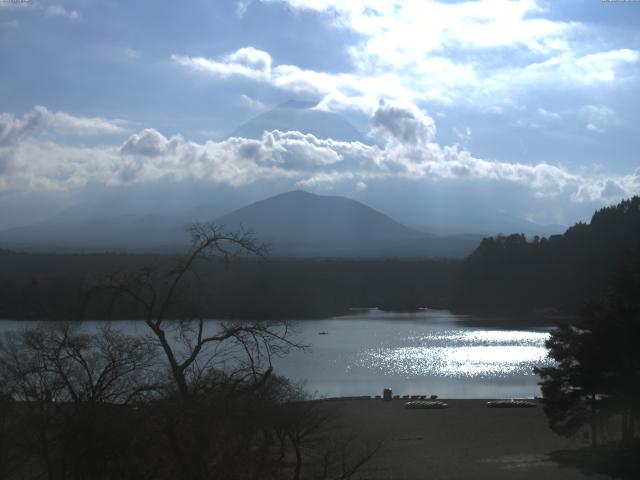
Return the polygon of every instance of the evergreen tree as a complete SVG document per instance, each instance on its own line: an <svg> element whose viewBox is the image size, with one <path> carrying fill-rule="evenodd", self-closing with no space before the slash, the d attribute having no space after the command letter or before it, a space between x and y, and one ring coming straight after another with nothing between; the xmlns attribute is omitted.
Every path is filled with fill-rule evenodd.
<svg viewBox="0 0 640 480"><path fill-rule="evenodd" d="M593 445L597 443L597 421L616 416L620 418L620 436L623 444L628 444L633 438L635 431L635 421L640 415L640 294L638 251L633 255L628 255L623 265L614 276L610 294L604 302L592 302L586 306L579 321L555 329L546 343L550 356L558 363L552 367L536 369L536 373L540 375L545 409L551 428L559 434L571 435L586 423L591 424Z"/></svg>

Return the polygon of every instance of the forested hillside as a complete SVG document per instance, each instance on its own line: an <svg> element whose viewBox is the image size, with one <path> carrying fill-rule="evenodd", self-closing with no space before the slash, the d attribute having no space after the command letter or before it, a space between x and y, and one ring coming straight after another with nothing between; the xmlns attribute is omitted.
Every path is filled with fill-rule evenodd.
<svg viewBox="0 0 640 480"><path fill-rule="evenodd" d="M636 196L617 205L601 209L594 214L589 224L580 223L570 228L562 235L555 235L548 238L535 238L530 242L521 234L485 238L476 250L465 260L457 277L452 305L456 310L479 312L525 312L558 310L570 313L576 312L585 301L601 296L605 291L615 269L619 267L629 253L637 251L640 247L640 197Z"/></svg>
<svg viewBox="0 0 640 480"><path fill-rule="evenodd" d="M198 265L199 282L185 285L184 295L197 303L204 316L211 318L312 318L347 313L350 307L376 307L395 310L410 310L424 306L445 308L450 300L450 288L460 261L402 260L247 260L237 259L228 263L217 261ZM85 301L87 292L114 274L135 274L146 267L161 271L171 267L180 257L170 255L104 254L42 254L20 253L0 250L0 318L30 319L125 318L142 318L142 313L132 304L121 302L114 309L106 292L95 294L89 303ZM183 312L177 304L172 315L177 319Z"/></svg>

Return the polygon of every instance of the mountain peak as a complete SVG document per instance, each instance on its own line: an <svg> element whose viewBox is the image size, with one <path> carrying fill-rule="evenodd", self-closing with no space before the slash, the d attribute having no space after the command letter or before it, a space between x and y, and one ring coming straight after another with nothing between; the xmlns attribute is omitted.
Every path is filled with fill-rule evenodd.
<svg viewBox="0 0 640 480"><path fill-rule="evenodd" d="M312 134L318 138L345 141L357 141L363 143L370 143L359 130L341 115L331 112L313 109L316 103L294 100L290 100L249 120L234 131L229 137L237 137L255 139L261 139L265 131L269 132L276 130L284 132L291 131L297 131L307 134Z"/></svg>
<svg viewBox="0 0 640 480"><path fill-rule="evenodd" d="M217 220L231 230L242 226L253 230L259 238L271 244L274 252L278 255L331 255L349 251L355 256L367 255L369 251L376 250L397 249L409 243L413 244L429 237L428 235L405 226L385 215L357 201L344 197L319 195L302 190L294 190L271 197L239 209Z"/></svg>
<svg viewBox="0 0 640 480"><path fill-rule="evenodd" d="M301 198L306 197L308 198L321 197L323 196L314 193L303 190L291 190L293 191L284 192L280 194L275 195L269 198L288 198L286 197L295 198Z"/></svg>

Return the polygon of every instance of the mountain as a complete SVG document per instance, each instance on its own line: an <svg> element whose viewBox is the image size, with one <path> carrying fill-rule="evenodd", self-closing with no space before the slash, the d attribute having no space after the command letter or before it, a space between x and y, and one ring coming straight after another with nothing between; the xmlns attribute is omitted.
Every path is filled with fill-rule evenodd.
<svg viewBox="0 0 640 480"><path fill-rule="evenodd" d="M382 213L354 200L343 197L317 195L302 191L293 191L262 200L216 218L215 221L230 230L244 228L253 230L260 241L270 244L272 255L278 257L329 257L352 258L411 257L454 258L466 256L480 243L481 237L477 235L436 236L407 227ZM74 208L47 221L29 226L0 231L0 248L19 249L33 251L79 251L90 252L110 250L140 252L172 252L186 250L190 239L184 229L195 221L211 221L216 210L212 207L198 207L184 211L164 214L127 214L96 218L86 216L87 212L81 208Z"/></svg>
<svg viewBox="0 0 640 480"><path fill-rule="evenodd" d="M441 257L458 257L469 253L481 240L476 236L438 237L404 226L391 218L357 201L343 197L317 195L302 191L292 191L257 202L218 218L217 222L231 229L246 228L253 230L258 238L269 243L275 256L323 256L346 257L418 257L422 256Z"/></svg>
<svg viewBox="0 0 640 480"><path fill-rule="evenodd" d="M537 236L547 236L562 233L566 230L566 226L557 224L543 225L484 206L472 205L453 205L449 204L445 210L433 211L426 206L419 219L414 219L410 224L421 230L427 231L441 235L453 235L471 232L487 236L497 235L501 233L505 234L515 232L524 234L529 237Z"/></svg>
<svg viewBox="0 0 640 480"><path fill-rule="evenodd" d="M150 251L157 252L182 250L188 245L189 237L185 230L187 226L196 221L209 221L221 213L215 207L201 206L182 211L164 214L126 214L95 218L86 216L84 210L73 208L47 220L33 225L0 231L0 246L7 248L22 249L33 251L94 251L116 250L129 251Z"/></svg>
<svg viewBox="0 0 640 480"><path fill-rule="evenodd" d="M229 137L239 137L255 139L261 138L264 131L296 131L312 134L318 138L330 138L343 141L358 141L364 143L371 143L348 121L343 117L334 113L314 109L315 104L310 102L288 101L248 121L236 129Z"/></svg>

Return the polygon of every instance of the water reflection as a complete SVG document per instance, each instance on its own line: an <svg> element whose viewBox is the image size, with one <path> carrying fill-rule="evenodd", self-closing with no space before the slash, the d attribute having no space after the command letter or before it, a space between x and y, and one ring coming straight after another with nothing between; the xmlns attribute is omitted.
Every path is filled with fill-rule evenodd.
<svg viewBox="0 0 640 480"><path fill-rule="evenodd" d="M480 322L470 317L462 318L445 311L426 311L415 314L390 314L373 310L359 312L353 316L300 323L300 333L303 339L312 345L311 350L303 354L298 352L278 361L277 367L287 376L306 381L307 388L321 395L346 395L379 394L384 387L392 387L397 394L418 394L433 393L450 398L490 398L531 397L540 393L533 367L551 364L544 343L549 335L546 329L517 330L480 328ZM317 331L328 331L329 335L318 336Z"/></svg>
<svg viewBox="0 0 640 480"><path fill-rule="evenodd" d="M368 368L376 369L384 374L400 375L407 378L434 375L448 377L505 377L511 375L525 375L531 373L534 367L546 362L546 349L538 347L516 346L470 346L468 347L408 347L391 349L371 350L364 352L361 358L361 364Z"/></svg>
<svg viewBox="0 0 640 480"><path fill-rule="evenodd" d="M430 376L455 377L504 377L530 374L535 366L547 364L548 358L544 343L548 336L546 332L484 330L461 331L450 330L442 332L433 332L427 335L409 336L406 341L415 345L367 349L360 354L359 361L361 366L376 370L382 374L398 375L406 378Z"/></svg>
<svg viewBox="0 0 640 480"><path fill-rule="evenodd" d="M296 381L304 382L308 390L322 396L359 395L379 395L384 387L391 387L397 394L436 394L444 398L492 398L531 397L540 393L533 367L550 364L544 344L549 334L544 330L516 330L483 328L471 317L460 317L445 311L424 311L413 314L384 313L377 310L362 310L351 316L300 322L297 328L299 342L311 345L310 350L294 351L284 357L274 359L275 371ZM115 327L137 335L147 334L146 327L139 322L114 322ZM0 332L32 326L36 323L1 321ZM103 326L102 322L83 322L84 328L97 329ZM208 327L215 328L217 322L212 320ZM317 335L326 331L328 335Z"/></svg>

